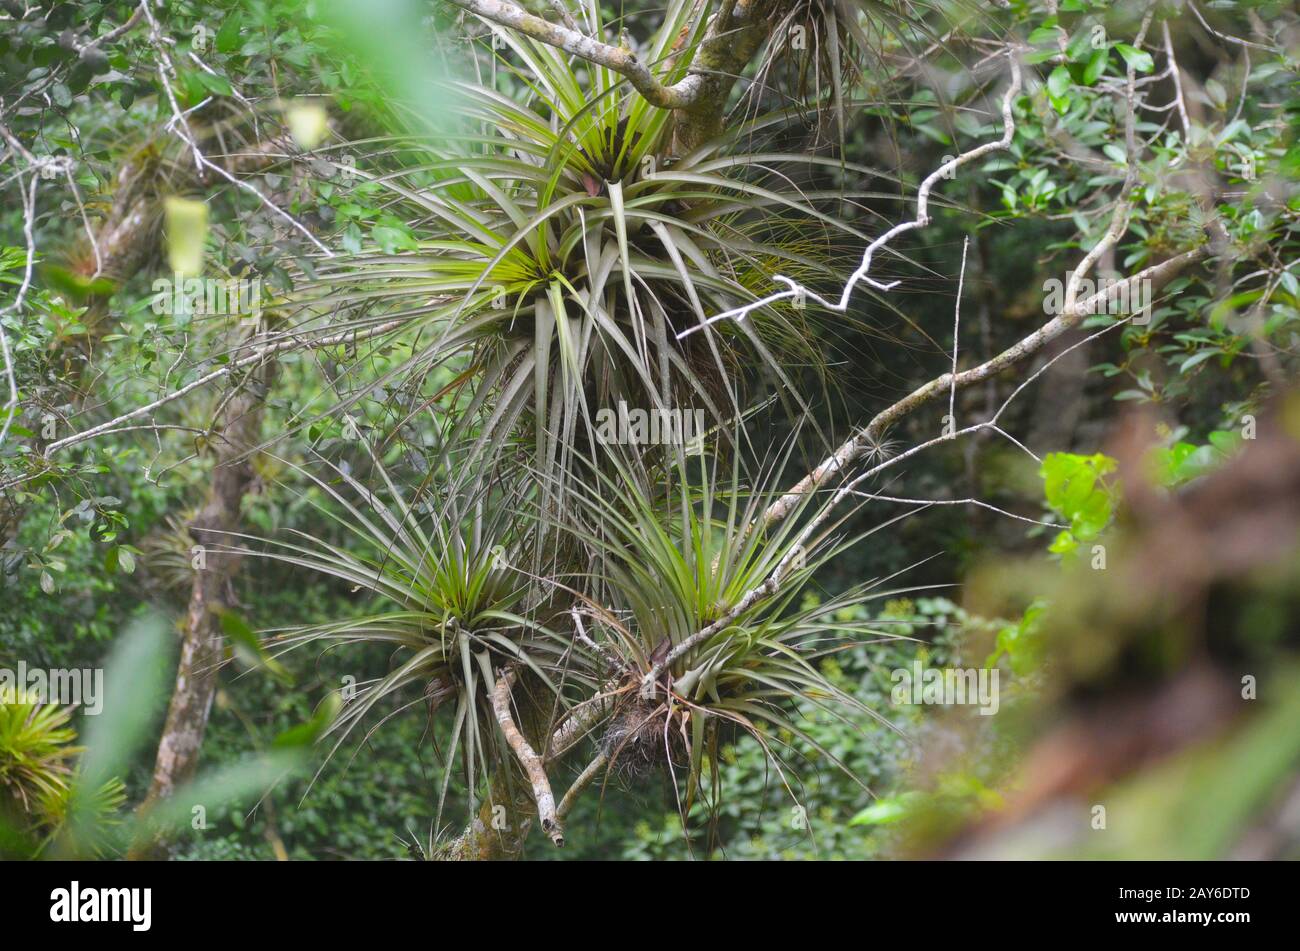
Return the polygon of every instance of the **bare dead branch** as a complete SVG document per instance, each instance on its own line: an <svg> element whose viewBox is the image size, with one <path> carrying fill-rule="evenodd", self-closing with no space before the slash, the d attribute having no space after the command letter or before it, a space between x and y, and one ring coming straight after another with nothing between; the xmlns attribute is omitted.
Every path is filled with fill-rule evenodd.
<svg viewBox="0 0 1300 951"><path fill-rule="evenodd" d="M785 275L774 275L773 280L786 285L788 289L771 294L737 308L718 314L677 334L680 339L722 320L742 320L751 312L786 299L811 299L826 309L846 314L854 288L860 283L865 283L878 290L889 291L899 282L882 283L870 277L869 273L875 253L901 234L925 227L929 224L928 202L930 193L938 182L960 167L983 156L1010 146L1015 130L1012 106L1021 89L1022 78L1020 65L1012 52L1008 51L1012 80L1002 101L1003 133L1000 139L982 144L942 164L923 180L917 192L917 213L914 219L897 224L871 242L864 251L862 262L845 283L838 300L828 300Z"/></svg>
<svg viewBox="0 0 1300 951"><path fill-rule="evenodd" d="M1194 3L1189 0L1188 4L1196 18L1207 32L1224 41L1250 48L1254 48L1274 53L1280 52L1276 47L1256 43L1218 31L1209 24Z"/></svg>
<svg viewBox="0 0 1300 951"><path fill-rule="evenodd" d="M876 415L863 430L848 440L788 492L770 505L763 515L764 526L784 518L803 497L852 464L878 442L885 430L899 419L940 394L946 386L953 401L956 389L987 379L1036 352L1093 313L1097 304L1121 288L1139 280L1163 280L1186 264L1209 253L1205 246L1155 266L1081 302L1075 302L1080 285L1097 261L1117 243L1127 229L1131 208L1130 195L1137 182L1135 72L1133 65L1128 66L1126 96L1129 106L1125 128L1127 167L1124 183L1107 231L1085 255L1067 282L1063 312L1043 327L985 363L961 374L954 372L935 378ZM1003 101L1004 133L1000 142L985 144L946 163L928 177L918 193L918 219L896 227L872 243L879 246L902 227L918 227L925 213L924 197L946 168L955 167L981 154L1009 146L1014 131L1011 106L1020 78L1017 62L1012 58L1013 84ZM869 246L860 270L851 278L840 300L846 306L854 280L864 278L872 250ZM1134 44L1140 48L1153 15L1148 11ZM744 309L746 313L762 303L758 302ZM796 288L794 282L778 277ZM875 285L887 289L894 285Z"/></svg>
<svg viewBox="0 0 1300 951"><path fill-rule="evenodd" d="M607 762L607 755L602 751L590 762L574 780L562 799L557 809L557 817L561 822L565 819L582 792L587 788Z"/></svg>
<svg viewBox="0 0 1300 951"><path fill-rule="evenodd" d="M564 843L562 825L557 815L555 799L541 758L532 748L517 726L511 713L511 687L516 677L512 670L506 670L498 680L493 691L493 706L497 721L507 742L528 777L543 831L549 836L556 847L562 847Z"/></svg>
<svg viewBox="0 0 1300 951"><path fill-rule="evenodd" d="M1175 94L1174 102L1177 107L1185 139L1190 135L1190 120L1187 110L1181 80L1179 67L1176 60L1169 28L1168 21L1161 23L1163 34L1163 41L1171 73Z"/></svg>
<svg viewBox="0 0 1300 951"><path fill-rule="evenodd" d="M604 716L613 708L616 696L624 689L616 682L609 682L596 695L578 704L570 710L569 715L554 731L549 741L549 751L546 757L548 762L562 756L579 743Z"/></svg>
<svg viewBox="0 0 1300 951"><path fill-rule="evenodd" d="M23 191L21 177L19 181L19 190L22 195L24 231L26 246L24 275L15 299L1 311L19 312L31 283L35 253L35 243L33 233L33 224L35 216L35 200L39 177L33 168L28 189ZM0 324L0 351L3 357L8 394L4 407L5 418L0 430L0 445L5 440L17 412L19 400L15 374L7 336ZM31 156L4 127L0 125L0 130L18 153Z"/></svg>

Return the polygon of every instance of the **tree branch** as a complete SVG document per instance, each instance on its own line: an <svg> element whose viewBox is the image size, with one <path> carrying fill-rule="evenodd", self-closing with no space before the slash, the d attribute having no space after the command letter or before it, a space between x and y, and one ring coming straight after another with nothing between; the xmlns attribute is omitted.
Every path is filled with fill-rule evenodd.
<svg viewBox="0 0 1300 951"><path fill-rule="evenodd" d="M764 512L762 523L765 527L785 517L805 496L874 447L887 427L940 394L946 386L953 397L957 389L989 378L1034 353L1093 313L1098 302L1139 280L1163 280L1189 262L1208 254L1206 246L1167 260L1081 302L1075 302L1080 282L1105 252L1114 246L1126 231L1131 209L1130 195L1137 182L1134 91L1135 67L1128 65L1126 95L1129 106L1125 129L1127 168L1120 196L1106 232L1083 258L1067 280L1064 311L1046 325L982 365L960 373L953 372L931 380L881 412ZM827 302L779 274L775 279L787 283L792 290L778 293L738 309L710 319L706 324L731 316L740 319L756 308L777 299L807 294L832 310L846 311L852 287L861 279L884 291L895 286L880 284L867 277L873 251L904 231L928 224L927 203L929 190L949 171L982 155L1010 146L1014 131L1012 105L1021 80L1018 62L1012 57L1013 82L1002 102L1004 129L1002 139L979 146L947 162L926 178L919 189L917 219L897 225L869 245L860 268L850 277L837 303ZM1134 42L1140 49L1152 16L1149 11ZM693 332L698 326L678 335Z"/></svg>
<svg viewBox="0 0 1300 951"><path fill-rule="evenodd" d="M601 768L605 766L607 758L606 754L601 752L590 762L574 780L566 792L557 809L557 817L560 821L564 820L581 793L595 778Z"/></svg>
<svg viewBox="0 0 1300 951"><path fill-rule="evenodd" d="M257 347L250 353L202 376L179 388L149 403L96 426L49 444L43 453L46 458L58 451L99 436L130 420L151 414L154 410L230 373L262 361L283 351L298 347L325 347L341 344L351 344L393 331L405 323L406 318L395 318L365 330L347 330L306 342L296 337Z"/></svg>
<svg viewBox="0 0 1300 951"><path fill-rule="evenodd" d="M542 828L558 848L564 845L563 829L557 815L554 796L540 756L533 750L515 723L511 713L511 687L515 678L514 670L506 670L496 683L492 696L495 715L507 742L526 773L532 788Z"/></svg>
<svg viewBox="0 0 1300 951"><path fill-rule="evenodd" d="M587 61L603 66L627 78L633 87L653 105L669 109L685 108L696 102L704 87L704 76L693 73L672 86L663 85L648 67L639 61L633 51L603 43L577 30L538 17L505 0L447 0L455 5L499 26L507 27L538 41L562 50Z"/></svg>
<svg viewBox="0 0 1300 951"><path fill-rule="evenodd" d="M149 0L140 0L138 10L147 19L149 26L149 41L159 56L157 67L158 76L172 110L173 118L185 132L182 136L190 147L192 151L197 170L201 177L204 167L204 161L198 147L196 138L184 113L180 109L173 87L168 74L179 81L179 75L166 49L159 25L148 6Z"/></svg>
<svg viewBox="0 0 1300 951"><path fill-rule="evenodd" d="M1022 78L1020 65L1014 54L1008 51L1012 80L1002 100L1003 133L1000 139L982 144L942 164L923 180L917 192L917 211L914 219L897 224L871 242L864 251L861 263L845 283L838 300L828 300L788 277L778 274L772 279L787 286L787 290L776 292L745 305L716 315L677 334L678 340L720 321L731 319L741 320L754 311L786 299L812 299L826 309L846 314L854 288L864 282L881 291L891 290L898 282L881 283L869 276L874 254L895 238L907 232L925 227L930 223L928 208L929 195L937 183L960 167L994 151L1003 150L1010 146L1015 130L1013 104L1021 89Z"/></svg>
<svg viewBox="0 0 1300 951"><path fill-rule="evenodd" d="M977 367L956 374L946 373L933 379L876 415L862 432L851 439L765 512L761 522L766 525L786 515L796 502L832 474L843 470L866 451L890 424L953 388L963 388L991 377L1041 350L1044 346L1097 311L1098 306L1127 292L1131 287L1143 281L1164 282L1188 264L1206 256L1210 251L1206 244L1143 270L1082 300L1011 347ZM983 429L996 428L995 418L922 444L843 485L815 517L802 530L788 552L763 583L750 590L737 603L714 622L680 642L642 677L641 696L652 696L660 675L689 651L727 628L734 620L759 601L777 592L790 564L813 533L840 501L854 493L861 481L884 466L893 464L925 447ZM1011 394L1013 399L1030 380Z"/></svg>
<svg viewBox="0 0 1300 951"><path fill-rule="evenodd" d="M561 756L577 745L614 705L616 695L623 689L617 682L610 682L595 696L588 699L577 705L571 710L567 719L555 729L549 741L549 750L545 760L550 761Z"/></svg>

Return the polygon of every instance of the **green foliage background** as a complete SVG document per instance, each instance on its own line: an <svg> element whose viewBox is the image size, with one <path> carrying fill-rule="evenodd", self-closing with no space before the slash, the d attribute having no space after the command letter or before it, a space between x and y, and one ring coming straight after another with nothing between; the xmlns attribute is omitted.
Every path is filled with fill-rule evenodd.
<svg viewBox="0 0 1300 951"><path fill-rule="evenodd" d="M869 618L909 640L857 645L819 663L823 675L924 744L932 725L926 711L889 705L889 671L919 659L932 666L999 664L1011 682L1009 706L1040 686L1044 592L1029 592L1004 619L968 614L951 585L994 557L1080 558L1112 528L1118 502L1104 440L1127 404L1161 412L1156 482L1173 491L1217 469L1241 450L1241 419L1293 378L1300 316L1300 158L1295 15L1284 2L1213 5L1238 30L1249 18L1291 18L1291 46L1257 60L1244 83L1226 58L1189 51L1183 68L1197 79L1196 123L1189 137L1147 125L1141 201L1115 267L1126 274L1151 263L1201 230L1193 194L1173 171L1184 160L1219 169L1232 193L1217 202L1234 255L1265 270L1228 267L1226 285L1189 273L1161 291L1149 324L1122 328L1105 351L1091 350L1074 432L1035 465L1011 446L987 440L920 458L900 493L919 498L979 497L1049 524L1029 527L981 509L939 506L901 523L885 543L854 548L820 569L809 600L828 600L859 580L902 572L910 593L883 604ZM1043 323L1041 286L1077 259L1079 233L1097 235L1092 196L1124 177L1114 100L1100 89L1130 65L1149 76L1153 57L1114 38L1133 34L1134 4L1073 0L1052 4L1015 0L1001 22L1026 36L1044 80L1018 102L1014 147L948 183L936 224L908 253L919 267L904 281L905 305L865 296L844 326L809 331L834 373L817 411L833 425L859 420L945 367L961 239L975 233L966 312L979 299L985 312L962 328L963 347L988 355ZM128 432L95 441L48 468L36 458L40 413L17 417L0 461L21 530L0 553L0 666L98 667L129 623L156 609L177 618L186 594L166 568L187 556L168 518L197 504L208 474L187 436L156 444ZM947 823L998 802L1016 730L977 738L989 755L918 793L916 745L874 721L845 723L818 712L802 724L817 744L845 761L872 791L861 790L799 737L780 737L803 764L800 813L755 742L724 744L717 767L731 793L712 817L699 802L683 827L672 780L663 776L633 789L596 786L571 815L568 848L557 854L535 833L529 858L723 859L872 858L898 853L902 817L923 821L937 802ZM454 833L466 803L452 803L448 829L435 829L438 748L449 738L416 709L326 763L319 748L305 773L280 782L259 804L222 807L176 842L179 859L380 858L413 855L433 834ZM212 97L230 106L236 90L278 101L323 96L342 141L378 137L413 106L398 95L456 65L446 44L379 46L368 32L354 44L321 3L204 0L169 4L167 27L185 49L193 23L215 26L203 54L213 72L186 64L178 92L183 110ZM38 220L42 264L24 316L3 315L27 401L62 410L86 371L100 369L95 396L104 417L144 401L192 335L221 343L224 330L192 314L156 315L148 307L151 277L166 270L160 260L115 288L91 327L90 289L74 275L81 221L67 198ZM113 196L113 171L129 161L161 191L186 152L156 130L171 115L136 38L108 51L107 69L40 86L65 57L58 34L123 21L128 3L48 3L47 20L0 36L5 99L39 86L51 97L50 111L10 119L43 155L76 154L75 182L102 207ZM1000 131L982 111L951 109L929 85L868 71L843 132L844 169L819 168L807 183L826 189L866 187L848 165L896 165L903 183L872 181L874 210L889 221L921 175L954 151ZM383 649L347 654L300 652L283 658L287 681L235 662L224 672L202 759L214 772L271 747L278 735L307 720L346 677L377 677L389 668ZM283 357L280 382L268 403L267 432L291 431L354 386L352 413L362 438L384 439L413 406L452 383L468 362L440 365L419 388L354 384L339 370L353 354L341 348ZM289 210L348 252L398 253L416 248L420 224L373 181L342 185L333 172L292 191ZM304 246L275 238L267 211L250 195L227 188L213 202L207 257L217 272L258 275L281 294L315 271ZM350 587L263 560L238 578L238 616L258 631L342 619L374 608ZM268 456L258 462L261 485L245 511L252 535L322 530L294 468ZM882 41L900 57L946 23L995 36L967 3L886 5L925 24ZM7 200L0 216L0 283L16 288L25 255L20 206ZM450 8L376 3L374 20L444 35L452 30ZM347 462L347 440L337 417L304 427L290 462L312 451ZM146 790L153 752L142 748L123 775L128 803ZM1064 162L1054 144L1062 135L1110 160L1100 167ZM901 445L933 436L934 419L911 418L890 436ZM402 355L384 350L367 355L370 381L401 364ZM762 423L775 446L793 433L776 413ZM492 82L506 95L519 94L520 77L502 68ZM1007 427L1034 425L1033 402L1014 407ZM629 4L626 22L639 29L656 11ZM820 445L805 445L790 471L820 459ZM958 411L973 415L986 397L963 394ZM178 422L201 427L205 409L185 408ZM1113 37L1100 50L1088 41L1098 23ZM270 192L283 183L272 170L255 177ZM852 261L857 245L836 240L835 252ZM875 234L879 219L860 215L854 225ZM65 347L90 339L93 359ZM403 436L413 446L432 438L428 430ZM847 528L873 525L878 507ZM1233 175L1247 161L1257 175Z"/></svg>

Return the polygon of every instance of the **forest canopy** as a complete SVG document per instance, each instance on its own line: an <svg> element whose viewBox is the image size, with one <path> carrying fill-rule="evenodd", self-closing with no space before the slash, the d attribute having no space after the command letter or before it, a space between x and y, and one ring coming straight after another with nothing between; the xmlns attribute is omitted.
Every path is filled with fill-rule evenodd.
<svg viewBox="0 0 1300 951"><path fill-rule="evenodd" d="M5 858L345 859L666 859L947 857L1270 858L1300 855L1300 632L1300 18L1284 0L747 0L170 0L158 3L0 2L0 849Z"/></svg>

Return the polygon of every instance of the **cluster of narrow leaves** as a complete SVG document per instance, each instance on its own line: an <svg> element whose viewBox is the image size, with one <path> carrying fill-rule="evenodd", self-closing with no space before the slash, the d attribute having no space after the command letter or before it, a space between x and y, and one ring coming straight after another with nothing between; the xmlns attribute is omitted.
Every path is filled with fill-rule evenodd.
<svg viewBox="0 0 1300 951"><path fill-rule="evenodd" d="M551 701L540 742L595 697L610 699L590 733L613 770L639 775L642 766L686 771L687 802L697 796L720 735L745 730L766 744L764 724L797 734L799 705L873 715L819 672L818 659L873 632L834 616L874 595L874 584L862 584L815 608L798 607L817 567L860 539L839 536L839 521L802 540L809 506L765 528L760 515L781 489L785 464L759 464L743 421L775 401L793 418L812 419L812 402L828 396L829 372L814 313L799 301L782 302L684 336L712 316L766 294L777 271L813 286L834 284L840 255L854 254L869 237L833 211L867 192L818 190L820 166L866 180L880 173L786 146L795 110L747 115L687 155L672 154L672 112L653 108L613 72L505 31L494 42L493 76L439 81L445 115L432 133L416 115L404 132L348 143L360 195L386 212L365 237L357 226L342 231L349 257L316 261L275 308L300 325L341 316L354 328L392 327L377 349L379 373L319 415L299 414L284 431L325 432L327 416L350 410L376 387L411 391L406 433L373 444L359 434L335 447L356 459L298 465L309 498L327 517L321 531L233 546L337 579L372 597L360 614L275 633L270 650L376 643L394 649L389 670L348 694L332 731L341 745L404 709L424 708L445 735L439 813L453 776L461 776L471 803L510 760L494 715L492 694L504 670L516 670ZM611 445L596 418L623 405L652 412L703 412L709 423L699 445ZM689 2L670 2L644 53L663 65L664 81L686 74L669 54L684 29L703 29ZM670 663L662 695L645 702L633 686L677 645L721 618L728 623ZM738 611L736 607L781 566L780 585ZM352 474L353 463L365 466L376 486ZM602 11L589 3L582 15L598 25Z"/></svg>
<svg viewBox="0 0 1300 951"><path fill-rule="evenodd" d="M0 854L40 853L61 831L67 822L76 774L76 757L84 750L75 744L76 734L70 725L74 708L45 703L12 691L0 691L0 819L11 823L0 827L6 834L0 845ZM124 802L125 794L121 781L112 777L89 792L84 808L105 819Z"/></svg>

